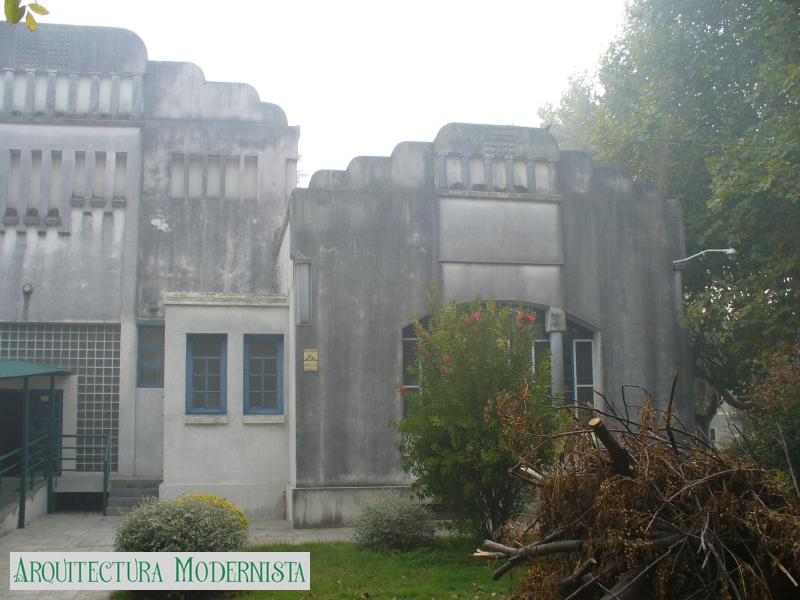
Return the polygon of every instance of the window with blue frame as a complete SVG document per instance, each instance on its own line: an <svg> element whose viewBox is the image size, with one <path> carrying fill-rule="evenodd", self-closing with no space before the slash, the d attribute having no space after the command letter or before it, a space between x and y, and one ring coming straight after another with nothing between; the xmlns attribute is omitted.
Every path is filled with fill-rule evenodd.
<svg viewBox="0 0 800 600"><path fill-rule="evenodd" d="M148 326L139 326L138 369L138 387L164 388L164 364L165 330L164 326Z"/></svg>
<svg viewBox="0 0 800 600"><path fill-rule="evenodd" d="M187 338L186 399L186 413L226 413L226 392L227 384L226 380L227 336L223 334L188 334Z"/></svg>
<svg viewBox="0 0 800 600"><path fill-rule="evenodd" d="M244 335L244 414L283 414L283 335Z"/></svg>

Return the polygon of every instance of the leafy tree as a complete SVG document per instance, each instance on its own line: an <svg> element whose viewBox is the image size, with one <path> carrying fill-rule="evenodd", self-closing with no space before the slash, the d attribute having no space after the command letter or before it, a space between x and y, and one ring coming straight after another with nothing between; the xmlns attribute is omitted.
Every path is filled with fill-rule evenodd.
<svg viewBox="0 0 800 600"><path fill-rule="evenodd" d="M586 71L572 75L568 77L568 87L556 107L550 102L544 104L537 112L543 126L551 126L550 132L558 139L560 150L578 150L596 154L590 144L588 128L596 118L597 105L594 90L594 83Z"/></svg>
<svg viewBox="0 0 800 600"><path fill-rule="evenodd" d="M751 386L751 395L754 400L745 414L752 433L754 449L769 467L790 471L794 468L800 468L800 348L793 346L786 355L777 356L766 377Z"/></svg>
<svg viewBox="0 0 800 600"><path fill-rule="evenodd" d="M5 0L4 4L5 16L8 23L13 25L17 24L23 20L32 33L37 27L37 23L34 16L34 13L38 15L46 15L50 12L43 6L35 1L28 4L21 4L21 0Z"/></svg>
<svg viewBox="0 0 800 600"><path fill-rule="evenodd" d="M531 372L531 349L536 318L522 310L499 305L492 300L484 303L479 296L467 306L444 302L434 292L431 296L431 316L426 326L416 321L418 365L410 369L419 384L419 391L398 387L408 401L408 417L401 422L393 424L401 435L398 448L408 457L404 469L417 477L414 487L422 497L434 497L443 508L456 514L460 530L488 535L519 512L525 503L525 491L521 482L508 474L518 460L511 447L502 440L503 427L496 407L489 404L503 392L515 392L523 388L535 399L546 402L550 386L549 362L539 363L536 374ZM556 421L555 411L543 411L541 415L527 420L525 425L533 431L550 430Z"/></svg>
<svg viewBox="0 0 800 600"><path fill-rule="evenodd" d="M688 263L684 276L687 305L685 323L692 327L695 371L713 390L698 407L702 421L709 419L720 399L742 409L751 379L764 376L774 354L783 352L797 341L800 309L797 283L800 273L797 230L800 225L800 49L800 5L783 0L631 0L622 33L602 58L593 86L574 78L557 111L546 106L542 116L562 118L562 127L572 129L600 162L625 167L638 179L652 181L683 202L687 252L691 254L707 248L736 247L739 258L733 263L716 256Z"/></svg>

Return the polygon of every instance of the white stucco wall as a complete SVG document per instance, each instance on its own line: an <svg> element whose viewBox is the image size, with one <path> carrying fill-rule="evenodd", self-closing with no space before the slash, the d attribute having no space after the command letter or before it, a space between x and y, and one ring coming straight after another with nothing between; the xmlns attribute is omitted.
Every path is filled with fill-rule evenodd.
<svg viewBox="0 0 800 600"><path fill-rule="evenodd" d="M164 480L160 487L160 498L175 498L184 492L213 494L225 497L250 514L284 519L284 492L289 479L289 440L286 413L291 411L291 405L287 400L293 394L287 350L290 336L289 303L285 296L255 296L228 294L165 294L166 316L164 410ZM227 411L225 415L209 415L197 420L196 415L186 416L186 350L187 334L227 334ZM248 334L275 334L284 336L284 417L243 415L243 376L244 336Z"/></svg>

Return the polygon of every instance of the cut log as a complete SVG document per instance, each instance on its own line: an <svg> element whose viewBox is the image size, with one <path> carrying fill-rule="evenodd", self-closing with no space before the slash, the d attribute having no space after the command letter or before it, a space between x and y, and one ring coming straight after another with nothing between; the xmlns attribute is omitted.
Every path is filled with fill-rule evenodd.
<svg viewBox="0 0 800 600"><path fill-rule="evenodd" d="M554 554L576 552L581 546L584 540L566 540L543 543L538 542L521 548L513 548L499 544L487 539L484 543L485 547L505 555L509 557L509 561L497 569L492 576L494 580L497 580L509 571L521 563L529 559Z"/></svg>
<svg viewBox="0 0 800 600"><path fill-rule="evenodd" d="M633 459L629 453L622 447L610 431L606 427L601 418L597 417L589 420L589 425L597 438L609 452L615 471L621 474L630 474L633 463Z"/></svg>

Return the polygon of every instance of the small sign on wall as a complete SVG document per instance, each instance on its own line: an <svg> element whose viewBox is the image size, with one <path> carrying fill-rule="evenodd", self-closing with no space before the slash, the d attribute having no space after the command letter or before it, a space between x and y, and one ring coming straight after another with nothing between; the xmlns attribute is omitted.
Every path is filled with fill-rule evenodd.
<svg viewBox="0 0 800 600"><path fill-rule="evenodd" d="M303 354L303 367L304 371L308 371L315 372L318 370L318 349L304 349Z"/></svg>

